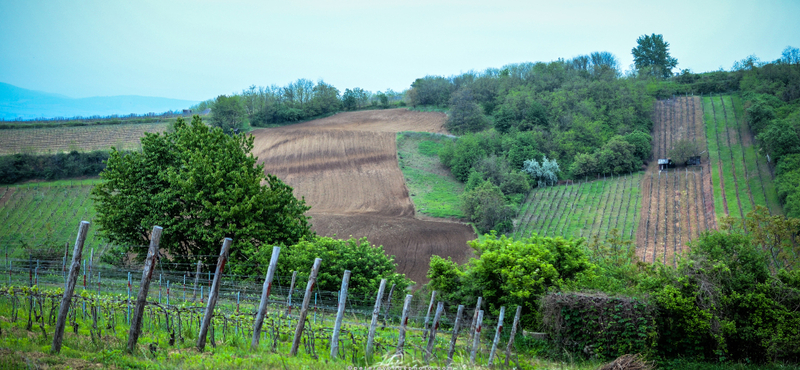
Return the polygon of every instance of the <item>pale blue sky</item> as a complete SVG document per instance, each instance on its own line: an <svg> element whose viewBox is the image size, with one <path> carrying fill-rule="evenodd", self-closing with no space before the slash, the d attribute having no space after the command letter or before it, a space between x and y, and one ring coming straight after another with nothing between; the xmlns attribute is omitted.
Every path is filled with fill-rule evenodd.
<svg viewBox="0 0 800 370"><path fill-rule="evenodd" d="M284 85L299 78L322 79L340 89L360 87L370 90L404 90L416 78L431 74L445 76L525 61L547 61L607 50L617 56L625 70L632 64L631 50L641 34L662 33L680 67L699 72L730 68L734 62L754 53L763 60L776 60L787 45L800 46L800 1L543 1L183 1L26 1L0 0L0 80L20 87L78 97L118 95L140 95L192 100L202 100L244 89L250 85Z"/></svg>

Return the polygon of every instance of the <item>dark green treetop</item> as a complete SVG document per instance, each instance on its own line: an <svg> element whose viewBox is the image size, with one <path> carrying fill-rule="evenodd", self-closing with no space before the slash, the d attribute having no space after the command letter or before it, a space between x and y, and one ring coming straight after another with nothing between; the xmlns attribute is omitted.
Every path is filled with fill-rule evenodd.
<svg viewBox="0 0 800 370"><path fill-rule="evenodd" d="M676 67L678 63L676 58L671 57L669 53L669 43L665 42L662 35L651 34L653 35L642 35L637 40L638 46L632 49L632 52L636 69L651 75L666 78L672 76L672 69Z"/></svg>
<svg viewBox="0 0 800 370"><path fill-rule="evenodd" d="M258 269L261 263L267 264L272 245L290 245L312 235L305 212L310 208L293 196L292 188L273 175L267 175L250 152L253 147L253 137L246 135L226 135L221 129L207 127L198 116L194 116L190 125L179 117L174 132L162 134L147 134L142 140L142 151L126 154L112 148L106 169L100 174L103 182L95 187L92 193L97 211L96 219L100 230L111 243L122 245L147 245L150 231L155 224L164 228L160 246L174 262L191 262L202 260L206 263L215 263L223 238L230 237L234 242L231 252L232 272L244 273ZM147 252L146 248L134 248L141 259Z"/></svg>

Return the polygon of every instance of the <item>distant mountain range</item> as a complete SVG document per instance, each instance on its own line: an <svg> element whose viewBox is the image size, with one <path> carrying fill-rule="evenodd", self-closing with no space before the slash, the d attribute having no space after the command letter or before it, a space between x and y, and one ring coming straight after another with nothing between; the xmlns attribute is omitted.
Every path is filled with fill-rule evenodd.
<svg viewBox="0 0 800 370"><path fill-rule="evenodd" d="M199 102L193 101L132 95L80 98L72 98L62 95L30 90L0 82L0 119L4 120L45 118L81 116L85 117L97 115L101 116L116 115L160 113L188 108Z"/></svg>

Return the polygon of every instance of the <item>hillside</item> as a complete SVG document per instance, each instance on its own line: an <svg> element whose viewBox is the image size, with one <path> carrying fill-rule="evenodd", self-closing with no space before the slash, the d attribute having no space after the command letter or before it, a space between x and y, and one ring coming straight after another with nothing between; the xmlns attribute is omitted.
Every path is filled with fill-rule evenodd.
<svg viewBox="0 0 800 370"><path fill-rule="evenodd" d="M26 89L0 82L0 120L27 119L84 116L99 116L156 113L178 110L190 107L198 102L193 101L156 97L151 97L131 95L81 98L71 98L66 96Z"/></svg>

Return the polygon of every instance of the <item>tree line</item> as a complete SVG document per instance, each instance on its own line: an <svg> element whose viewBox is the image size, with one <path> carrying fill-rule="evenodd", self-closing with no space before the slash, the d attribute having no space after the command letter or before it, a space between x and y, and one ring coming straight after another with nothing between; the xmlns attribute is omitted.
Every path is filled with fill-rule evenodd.
<svg viewBox="0 0 800 370"><path fill-rule="evenodd" d="M384 108L404 106L403 94L389 89L384 92L371 92L358 87L341 92L335 87L321 80L315 83L307 79L299 79L282 87L271 85L267 87L252 85L238 94L223 95L200 103L192 108L196 110L211 108L212 112L211 123L227 132L232 132L244 128L246 122L255 127L268 127L272 125L288 124L320 117L344 110L348 111L371 108Z"/></svg>

